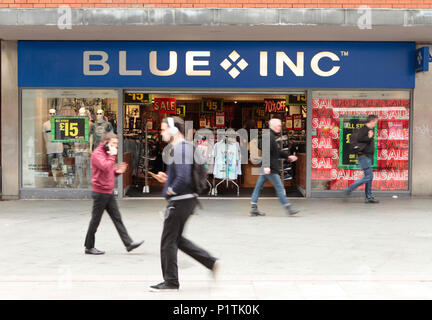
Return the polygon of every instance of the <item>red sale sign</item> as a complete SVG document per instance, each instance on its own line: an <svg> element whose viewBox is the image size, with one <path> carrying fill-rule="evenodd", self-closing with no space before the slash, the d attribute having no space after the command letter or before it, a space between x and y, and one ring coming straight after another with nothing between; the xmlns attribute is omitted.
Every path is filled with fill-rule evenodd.
<svg viewBox="0 0 432 320"><path fill-rule="evenodd" d="M155 98L154 101L153 105L154 111L158 111L159 113L176 114L176 99L174 98Z"/></svg>
<svg viewBox="0 0 432 320"><path fill-rule="evenodd" d="M375 114L379 117L376 149L377 147L377 166L374 170L373 190L393 191L408 190L409 183L409 137L410 99L313 99L312 120L312 149L311 174L313 180L322 184L322 188L329 190L342 190L363 177L363 171L359 169L348 169L339 167L339 146L341 141L340 132L340 119L348 115L364 115ZM361 186L360 190L365 188Z"/></svg>

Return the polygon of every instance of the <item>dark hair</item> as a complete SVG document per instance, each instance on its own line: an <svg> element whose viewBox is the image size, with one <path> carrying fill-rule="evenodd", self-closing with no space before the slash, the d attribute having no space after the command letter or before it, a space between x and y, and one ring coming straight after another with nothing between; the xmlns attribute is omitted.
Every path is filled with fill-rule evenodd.
<svg viewBox="0 0 432 320"><path fill-rule="evenodd" d="M185 131L185 125L184 120L178 117L174 116L175 117L170 117L172 118L174 122L174 126L178 129L180 133L184 135ZM164 118L162 121L162 123L166 123L169 127L169 124L167 118Z"/></svg>
<svg viewBox="0 0 432 320"><path fill-rule="evenodd" d="M366 123L369 123L370 122L378 119L378 116L374 115L369 115L366 120Z"/></svg>
<svg viewBox="0 0 432 320"><path fill-rule="evenodd" d="M105 132L103 136L103 141L107 141L113 139L118 139L117 135L114 132L110 131L109 132Z"/></svg>

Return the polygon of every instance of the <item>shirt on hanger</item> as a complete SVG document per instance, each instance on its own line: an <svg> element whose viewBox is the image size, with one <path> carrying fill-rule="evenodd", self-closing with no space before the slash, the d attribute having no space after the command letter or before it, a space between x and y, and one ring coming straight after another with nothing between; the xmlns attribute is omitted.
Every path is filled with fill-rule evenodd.
<svg viewBox="0 0 432 320"><path fill-rule="evenodd" d="M226 143L223 141L219 141L215 146L214 152L215 156L214 167L213 173L216 179L224 179L233 180L237 179L237 167L240 160L240 152L239 147L237 143Z"/></svg>

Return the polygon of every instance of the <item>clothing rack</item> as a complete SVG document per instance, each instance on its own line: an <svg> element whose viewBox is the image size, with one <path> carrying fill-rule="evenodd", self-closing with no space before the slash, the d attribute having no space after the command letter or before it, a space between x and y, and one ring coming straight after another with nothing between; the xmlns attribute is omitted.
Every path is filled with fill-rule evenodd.
<svg viewBox="0 0 432 320"><path fill-rule="evenodd" d="M216 196L217 196L218 191L217 193L218 186L222 184L224 182L226 182L226 186L227 190L229 186L229 182L230 182L236 186L237 190L237 196L241 195L240 194L239 190L240 188L238 184L233 180L230 180L229 178L228 155L227 157L228 151L228 147L227 138L226 136L222 139L224 139L225 147L225 178L218 183L218 184L213 187L213 195ZM215 178L213 175L213 186L215 183Z"/></svg>

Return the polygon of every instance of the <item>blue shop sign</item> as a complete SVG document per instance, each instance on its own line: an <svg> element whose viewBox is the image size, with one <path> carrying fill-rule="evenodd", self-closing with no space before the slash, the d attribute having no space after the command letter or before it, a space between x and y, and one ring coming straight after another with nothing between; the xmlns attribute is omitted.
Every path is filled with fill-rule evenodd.
<svg viewBox="0 0 432 320"><path fill-rule="evenodd" d="M429 47L422 47L417 49L416 48L415 71L418 72L425 72L429 71L429 63L431 60Z"/></svg>
<svg viewBox="0 0 432 320"><path fill-rule="evenodd" d="M18 76L19 86L32 87L201 87L289 88L414 88L415 80L415 43L411 42L234 42L105 42L19 41L18 46Z"/></svg>

